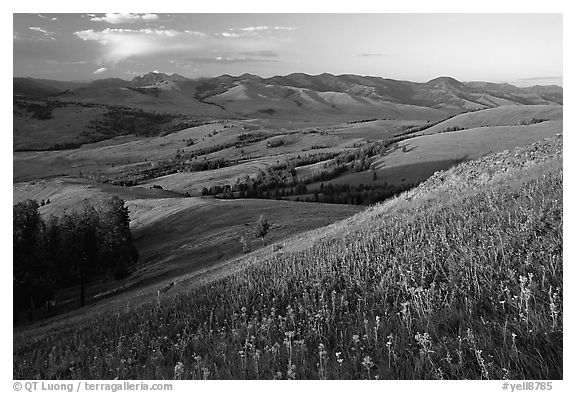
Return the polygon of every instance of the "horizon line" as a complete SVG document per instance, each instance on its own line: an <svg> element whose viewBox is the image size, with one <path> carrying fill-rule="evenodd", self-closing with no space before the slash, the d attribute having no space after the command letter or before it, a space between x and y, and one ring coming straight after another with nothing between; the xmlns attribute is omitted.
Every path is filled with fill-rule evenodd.
<svg viewBox="0 0 576 393"><path fill-rule="evenodd" d="M226 73L213 76L205 76L191 77L176 73L168 73L154 70L146 73L136 75L130 79L126 79L122 77L109 77L79 80L52 79L40 77L26 76L13 76L13 78L20 78L66 82L89 83L101 80L114 79L120 79L128 82L132 81L136 78L151 74L163 74L169 76L177 75L190 80L208 79L222 77L239 78L243 76L255 76L262 79L269 79L279 77L286 77L292 75L299 74L314 77L318 77L323 75L327 75L335 77L352 76L358 76L366 78L375 78L405 82L426 84L436 79L445 78L449 78L461 83L471 83L478 82L491 83L503 85L511 85L515 87L520 88L543 86L555 86L563 89L563 85L553 84L532 84L522 87L516 85L512 82L523 82L528 83L531 81L554 79L560 79L563 83L563 76L529 77L515 79L510 82L504 81L492 81L479 79L465 80L460 80L447 75L441 75L428 80L424 82L420 82L407 79L396 79L388 77L372 75L365 75L350 73L338 74L334 74L327 72L316 74L310 74L303 72L294 72L282 75L274 75L269 77L265 77L247 72L235 76Z"/></svg>

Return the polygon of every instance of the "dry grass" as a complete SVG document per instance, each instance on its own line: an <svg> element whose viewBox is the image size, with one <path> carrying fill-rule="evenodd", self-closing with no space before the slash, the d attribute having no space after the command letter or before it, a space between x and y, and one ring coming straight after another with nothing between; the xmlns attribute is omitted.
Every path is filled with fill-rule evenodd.
<svg viewBox="0 0 576 393"><path fill-rule="evenodd" d="M97 119L106 111L101 108L90 108L79 106L72 105L64 107L56 108L53 111L53 118L44 120L35 119L28 115L23 117L17 116L13 116L13 149L40 148L47 148L59 143L63 143L72 141L81 136L90 121Z"/></svg>
<svg viewBox="0 0 576 393"><path fill-rule="evenodd" d="M331 134L346 138L363 138L373 140L385 140L394 136L397 132L401 131L402 127L419 126L426 124L426 120L377 120L375 121L347 124L332 128L328 128L327 131Z"/></svg>
<svg viewBox="0 0 576 393"><path fill-rule="evenodd" d="M47 327L41 332L17 334L14 344L14 378L181 379L236 378L240 379L307 378L382 379L562 379L563 284L562 279L562 151L533 147L524 151L482 160L481 167L471 165L436 176L423 186L347 220L309 234L304 241L289 242L280 249L271 248L237 262L242 267L225 271L164 298L96 318L87 325ZM554 142L551 149L561 149L561 142Z"/></svg>
<svg viewBox="0 0 576 393"><path fill-rule="evenodd" d="M545 119L555 121L563 119L563 106L559 105L505 105L499 107L487 109L475 112L465 113L451 118L427 129L418 134L423 135L429 135L442 132L448 128L458 127L467 129L481 127L508 126L512 126L519 125L523 122L527 122L534 118Z"/></svg>

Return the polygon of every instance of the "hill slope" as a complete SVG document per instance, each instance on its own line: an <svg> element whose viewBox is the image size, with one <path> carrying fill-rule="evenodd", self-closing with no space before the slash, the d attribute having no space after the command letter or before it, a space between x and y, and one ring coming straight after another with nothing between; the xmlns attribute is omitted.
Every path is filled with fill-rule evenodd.
<svg viewBox="0 0 576 393"><path fill-rule="evenodd" d="M563 119L563 106L559 105L509 105L461 114L439 123L420 132L414 135L428 135L443 132L449 129L466 129L479 127L502 126L511 126L526 125L544 121L554 121Z"/></svg>
<svg viewBox="0 0 576 393"><path fill-rule="evenodd" d="M437 170L446 169L457 163L474 159L484 155L530 144L546 137L552 137L563 132L563 126L562 121L551 121L531 125L513 126L500 126L472 128L463 130L416 137L398 143L398 148L385 156L375 161L372 166L377 172L379 178L395 184L400 183L404 178L406 182L419 182L425 180ZM367 183L372 175L369 171L360 175L356 181ZM344 183L351 180L341 176L337 181Z"/></svg>
<svg viewBox="0 0 576 393"><path fill-rule="evenodd" d="M14 379L99 378L144 379L169 378L258 378L501 379L562 379L562 138L553 138L518 149L485 157L436 174L414 190L350 218L287 242L282 249L271 248L234 260L226 270L182 287L177 294L145 303L129 308L120 303L116 314L90 319L75 327L62 325L16 334L14 346Z"/></svg>
<svg viewBox="0 0 576 393"><path fill-rule="evenodd" d="M51 216L60 217L74 210L81 210L86 202L96 205L114 195L124 199L129 210L131 232L139 254L139 262L129 278L122 281L94 282L86 287L87 304L96 303L103 293L125 291L130 288L156 285L162 281L212 268L242 254L243 246L239 236L244 236L246 246L254 251L262 246L261 240L254 234L254 225L260 215L264 215L271 224L266 242L279 241L298 233L324 226L352 215L362 210L361 206L308 203L297 203L286 201L253 199L224 200L209 198L184 198L180 195L164 190L140 187L133 188L101 184L92 184L83 179L65 178L56 178L47 180L15 184L13 188L13 199L15 203L31 199L51 202L38 209L45 221ZM61 313L75 306L78 301L78 288L68 288L57 294L54 307ZM103 303L116 301L108 298Z"/></svg>
<svg viewBox="0 0 576 393"><path fill-rule="evenodd" d="M448 77L437 78L425 83L401 81L376 77L345 74L336 76L331 74L309 75L300 73L264 78L249 74L237 76L223 75L211 78L189 79L176 74L170 75L152 72L129 81L115 78L99 80L84 84L45 81L28 78L14 78L14 94L50 95L57 88L70 87L61 99L70 102L81 102L122 105L152 110L224 117L275 118L293 118L297 116L310 119L335 118L359 119L374 116L404 120L439 120L451 114L506 105L537 105L562 104L562 88L555 86L544 86L528 88L518 88L510 85L481 82L464 83Z"/></svg>

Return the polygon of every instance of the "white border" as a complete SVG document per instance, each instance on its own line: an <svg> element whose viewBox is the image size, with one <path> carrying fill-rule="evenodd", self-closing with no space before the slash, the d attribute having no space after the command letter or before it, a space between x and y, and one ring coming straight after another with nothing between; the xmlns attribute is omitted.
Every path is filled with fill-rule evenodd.
<svg viewBox="0 0 576 393"><path fill-rule="evenodd" d="M568 1L542 0L514 1L492 0L470 1L443 0L398 2L324 2L305 0L293 0L281 3L259 0L229 0L144 3L136 0L122 1L101 0L96 3L80 2L51 2L31 0L2 5L1 21L3 52L12 54L11 28L13 23L12 13L44 12L91 13L107 12L234 13L278 13L283 12L306 13L522 13L564 13L564 59L563 74L565 117L565 160L564 201L574 201L574 141L573 98L574 79L570 71L574 69L573 54L576 21ZM309 390L324 390L332 392L349 392L353 389L364 389L382 392L386 390L397 391L403 389L425 392L431 391L448 392L493 392L502 391L500 381L311 381L306 382L254 381L220 381L196 382L176 381L174 391L213 390L240 391L269 390L273 389L278 392L292 392L295 388ZM11 181L12 167L12 62L3 64L4 86L6 90L2 93L4 126L1 133L2 158L2 170L1 239L5 258L2 262L2 298L11 300L11 271L12 247L10 243L12 214L8 199L12 199ZM553 392L575 391L576 383L574 357L574 291L570 285L574 275L574 207L569 203L564 206L565 271L564 326L564 381L553 381ZM4 350L1 359L2 391L12 391L12 332L9 305L6 299L4 308L5 321L2 325L2 342Z"/></svg>

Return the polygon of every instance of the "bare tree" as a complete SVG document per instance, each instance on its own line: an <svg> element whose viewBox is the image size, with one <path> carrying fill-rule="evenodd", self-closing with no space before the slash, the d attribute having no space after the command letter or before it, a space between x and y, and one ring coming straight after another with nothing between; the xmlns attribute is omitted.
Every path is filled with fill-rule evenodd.
<svg viewBox="0 0 576 393"><path fill-rule="evenodd" d="M242 246L242 249L243 253L247 253L251 251L250 245L246 236L244 233L240 233L238 239Z"/></svg>

